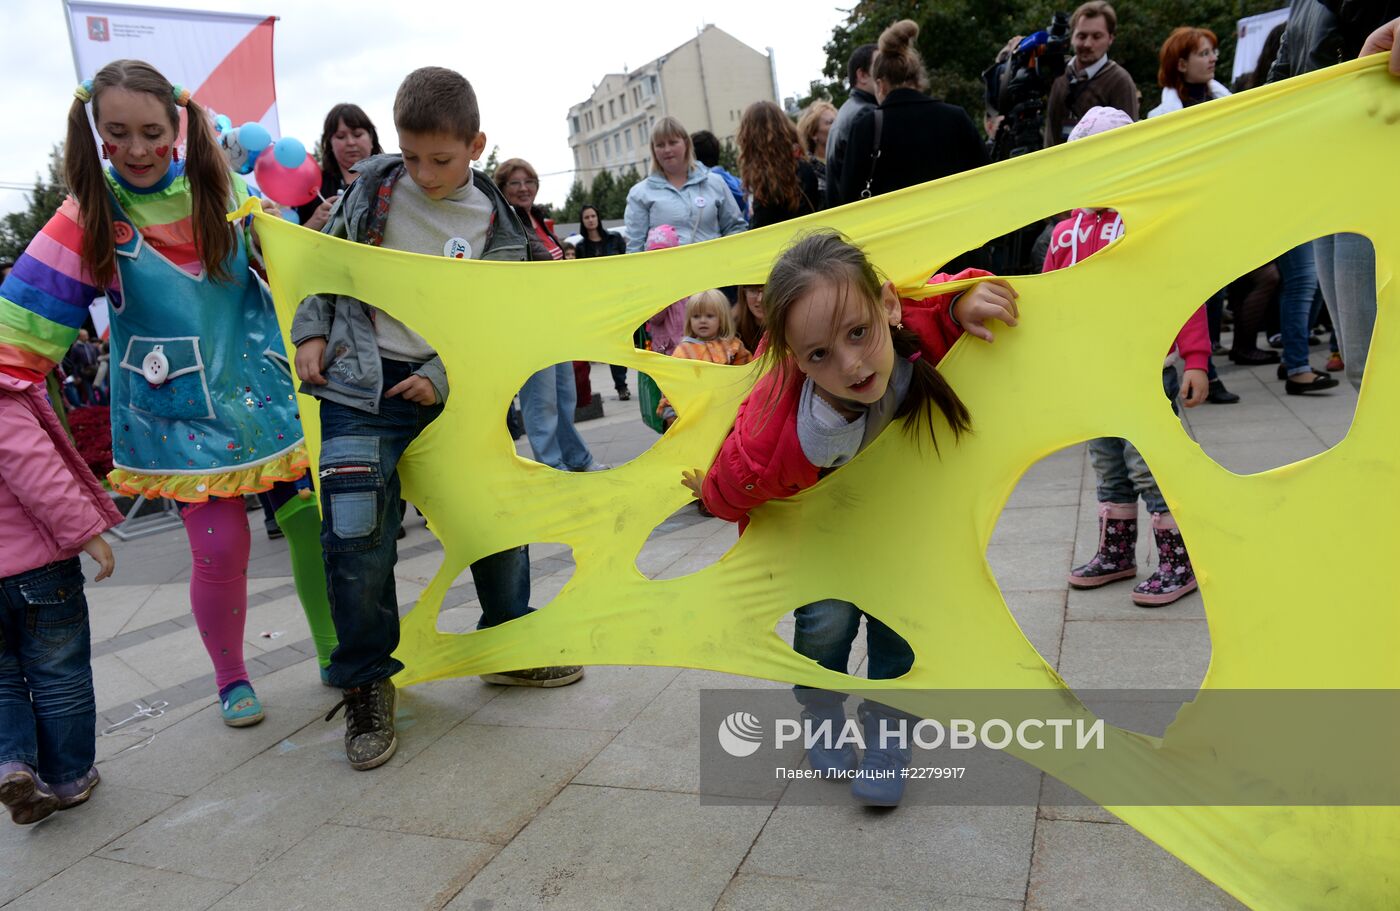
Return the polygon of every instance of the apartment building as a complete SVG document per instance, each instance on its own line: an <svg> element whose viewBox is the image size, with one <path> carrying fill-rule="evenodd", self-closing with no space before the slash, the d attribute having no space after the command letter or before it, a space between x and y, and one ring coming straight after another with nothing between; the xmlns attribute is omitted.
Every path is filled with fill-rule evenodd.
<svg viewBox="0 0 1400 911"><path fill-rule="evenodd" d="M743 110L755 100L779 101L771 47L762 54L712 24L704 27L694 38L654 60L628 72L606 74L589 98L568 109L568 130L576 177L586 183L604 169L619 177L632 168L644 176L650 169L649 136L656 121L665 116L675 116L689 131L709 130L722 141L734 138Z"/></svg>

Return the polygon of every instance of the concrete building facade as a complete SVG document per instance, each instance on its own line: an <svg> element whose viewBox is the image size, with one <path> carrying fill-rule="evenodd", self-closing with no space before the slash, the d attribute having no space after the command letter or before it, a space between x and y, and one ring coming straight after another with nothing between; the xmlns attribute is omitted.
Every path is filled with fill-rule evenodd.
<svg viewBox="0 0 1400 911"><path fill-rule="evenodd" d="M589 98L568 109L568 129L576 176L586 184L605 169L618 178L633 168L642 176L650 170L649 136L653 127L664 116L674 116L691 132L708 129L722 141L734 138L743 110L756 100L779 101L771 47L762 54L713 25L706 25L696 37L654 60L628 72L606 74Z"/></svg>

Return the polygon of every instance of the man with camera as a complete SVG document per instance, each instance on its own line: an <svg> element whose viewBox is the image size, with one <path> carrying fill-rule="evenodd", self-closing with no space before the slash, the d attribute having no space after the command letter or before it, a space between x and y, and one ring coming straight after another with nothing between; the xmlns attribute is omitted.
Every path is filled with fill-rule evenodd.
<svg viewBox="0 0 1400 911"><path fill-rule="evenodd" d="M1108 58L1108 51L1113 42L1116 30L1116 14L1112 6L1103 0L1092 0L1078 7L1070 18L1071 40L1074 56L1050 89L1046 109L1044 142L1047 147L1064 142L1079 119L1090 109L1097 106L1117 108L1137 120L1139 108L1136 85L1124 68Z"/></svg>

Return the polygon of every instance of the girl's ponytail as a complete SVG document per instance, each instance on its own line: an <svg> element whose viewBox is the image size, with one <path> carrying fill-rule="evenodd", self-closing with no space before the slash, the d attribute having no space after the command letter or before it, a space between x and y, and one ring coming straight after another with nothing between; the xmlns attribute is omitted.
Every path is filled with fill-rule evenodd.
<svg viewBox="0 0 1400 911"><path fill-rule="evenodd" d="M94 141L84 100L76 96L70 107L64 151L64 165L65 179L70 193L77 203L83 238L80 253L82 263L96 288L105 289L113 283L115 275L115 258L112 217L108 203L106 181Z"/></svg>
<svg viewBox="0 0 1400 911"><path fill-rule="evenodd" d="M214 139L209 119L201 105L191 99L185 103L187 114L186 174L192 197L191 220L197 249L206 274L219 281L232 280L226 261L236 247L236 229L227 219L231 198L230 182L227 164Z"/></svg>
<svg viewBox="0 0 1400 911"><path fill-rule="evenodd" d="M922 356L919 335L907 328L891 327L891 336L896 357L912 360L913 373L909 390L894 417L904 419L904 429L911 434L917 434L921 425L926 426L937 453L938 445L933 426L933 411L935 407L941 412L954 432L955 440L971 430L972 424L970 412L947 381L928 358Z"/></svg>

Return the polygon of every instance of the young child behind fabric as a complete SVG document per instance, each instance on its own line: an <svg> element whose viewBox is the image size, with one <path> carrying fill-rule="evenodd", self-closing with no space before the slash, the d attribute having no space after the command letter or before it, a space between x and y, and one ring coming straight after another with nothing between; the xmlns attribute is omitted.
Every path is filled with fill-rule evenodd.
<svg viewBox="0 0 1400 911"><path fill-rule="evenodd" d="M1097 551L1088 562L1070 570L1068 585L1082 590L1136 577L1137 502L1140 495L1149 511L1159 554L1158 570L1132 590L1132 600L1141 607L1156 607L1172 603L1198 587L1183 539L1146 462L1131 442L1118 438L1096 438L1087 444L1098 481L1099 537ZM1053 229L1043 272L1070 267L1108 246L1124 232L1121 217L1113 209L1078 209ZM1173 344L1186 364L1181 386L1183 404L1190 409L1205 400L1209 383L1207 371L1211 349L1203 307L1190 317ZM1128 115L1116 109L1100 106L1088 110L1068 136L1071 142L1133 122ZM1170 400L1176 398L1178 381L1174 364L1163 367L1164 390Z"/></svg>
<svg viewBox="0 0 1400 911"><path fill-rule="evenodd" d="M319 398L323 441L319 478L324 502L322 532L329 592L339 641L329 668L330 684L344 689L346 755L355 769L371 769L389 760L396 748L394 675L404 666L391 656L399 641L399 619L393 571L401 519L398 464L419 434L441 414L449 389L443 361L423 337L388 313L351 297L316 295L301 302L290 333L297 346L296 368L305 392ZM332 211L324 232L358 242L417 253L467 259L525 261L531 258L527 229L490 179L470 168L485 146L476 95L464 76L442 67L424 67L409 74L398 89L393 111L402 155L379 155L358 163L359 175ZM484 609L479 628L496 625L529 613L529 566L526 546L483 557L470 567ZM557 687L581 678L581 667L529 669L484 677L492 683Z"/></svg>
<svg viewBox="0 0 1400 911"><path fill-rule="evenodd" d="M928 434L935 444L935 413L941 416L956 438L972 424L966 407L935 366L964 331L990 342L993 332L984 324L995 318L1013 327L1017 321L1016 293L1001 280L984 281L957 295L941 295L921 301L901 298L893 284L882 278L860 249L837 234L822 232L802 238L781 256L772 269L763 293L767 346L763 356L771 366L739 408L734 425L708 472L688 471L682 480L716 517L746 525L750 511L769 500L789 497L816 484L824 474L848 463L897 420L908 433ZM870 679L892 679L909 672L915 658L909 644L893 629L848 601L830 598L797 608L793 650L830 670L847 674L851 647L865 615ZM867 700L858 709L867 746L850 789L858 800L871 805L892 806L901 801L910 754L907 746L889 743L881 735L881 720L899 716L892 708ZM839 731L845 723L843 694L799 686L795 691L806 721ZM850 743L812 744L807 761L827 777L842 777L858 760ZM934 275L931 285L989 275L969 268L953 276Z"/></svg>
<svg viewBox="0 0 1400 911"><path fill-rule="evenodd" d="M686 302L685 337L672 353L673 357L706 361L713 363L738 366L750 363L751 356L740 340L735 337L730 304L724 293L713 288L691 296ZM657 412L668 428L676 420L676 413L664 397L658 405Z"/></svg>
<svg viewBox="0 0 1400 911"><path fill-rule="evenodd" d="M86 552L101 565L96 582L108 577L115 565L112 552L100 533L120 523L123 518L72 444L41 391L42 383L0 371L0 527L6 529L0 543L0 798L16 824L29 824L86 801L100 778L95 767L95 700L92 680L88 610L78 552Z"/></svg>

